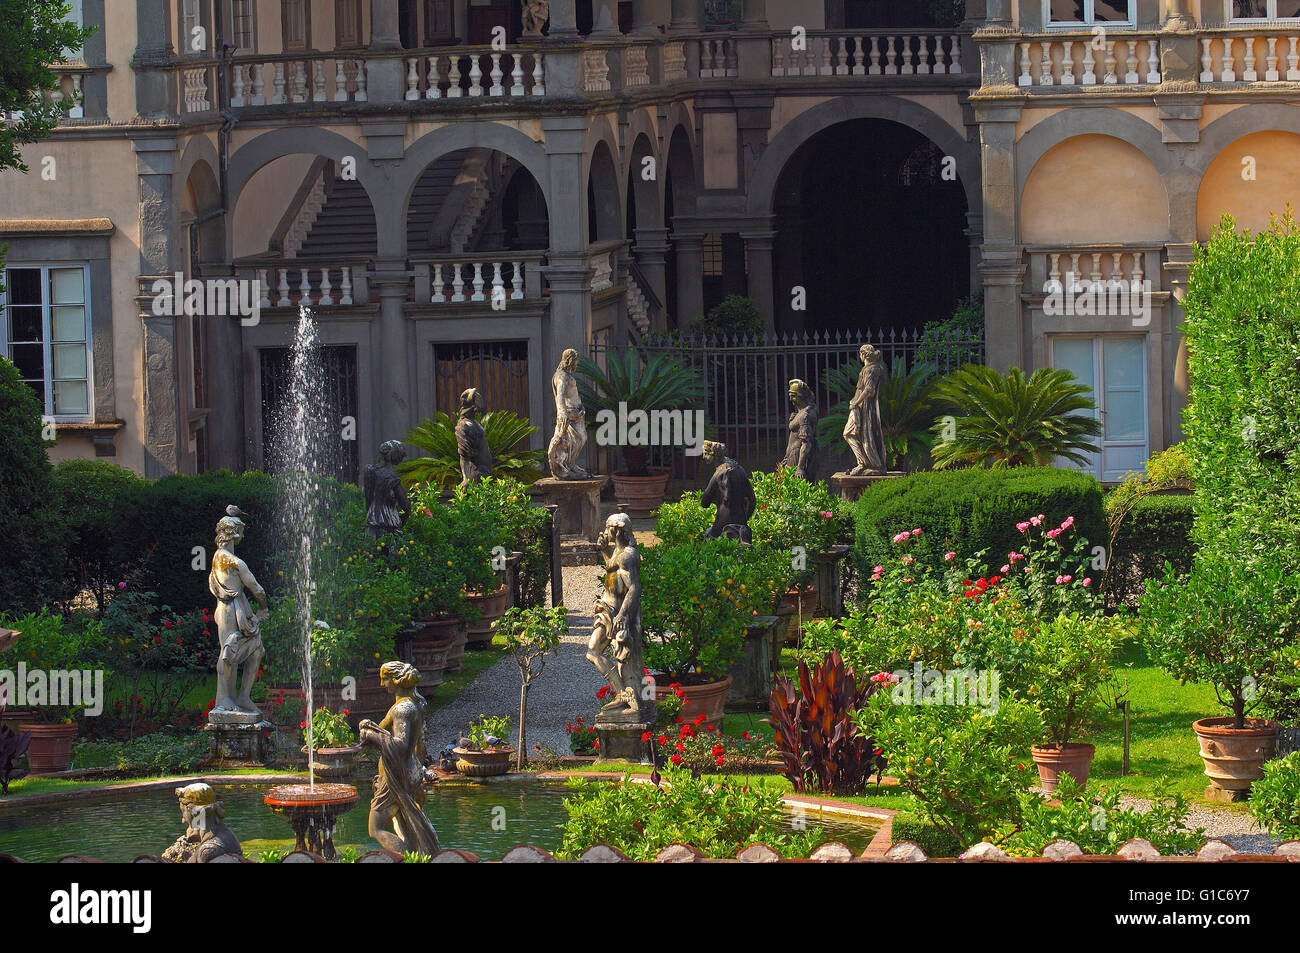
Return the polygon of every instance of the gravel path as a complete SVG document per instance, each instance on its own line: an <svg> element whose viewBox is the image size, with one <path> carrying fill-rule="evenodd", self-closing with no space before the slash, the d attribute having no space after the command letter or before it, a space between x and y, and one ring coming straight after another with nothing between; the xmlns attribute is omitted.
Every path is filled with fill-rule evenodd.
<svg viewBox="0 0 1300 953"><path fill-rule="evenodd" d="M1205 839L1218 838L1224 840L1241 854L1271 854L1280 843L1280 839L1272 837L1259 827L1250 814L1233 810L1215 810L1193 807L1184 824L1188 829L1205 828ZM1125 795L1120 798L1121 808L1134 807L1143 811L1149 809L1152 801Z"/></svg>
<svg viewBox="0 0 1300 953"><path fill-rule="evenodd" d="M606 682L584 655L592 624L590 610L598 590L597 568L593 566L564 567L563 580L570 630L555 653L547 661L542 673L529 690L526 741L531 752L535 742L562 755L570 754L565 725L580 716L590 724L598 708L596 693ZM430 714L426 736L429 751L436 756L445 744L455 741L479 715L510 714L513 726L518 716L520 683L518 666L510 656L482 672L454 702Z"/></svg>

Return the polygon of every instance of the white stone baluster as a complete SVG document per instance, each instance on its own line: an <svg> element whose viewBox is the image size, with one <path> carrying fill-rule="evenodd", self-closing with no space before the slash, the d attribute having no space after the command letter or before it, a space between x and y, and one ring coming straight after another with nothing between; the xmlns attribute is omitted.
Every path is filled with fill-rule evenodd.
<svg viewBox="0 0 1300 953"><path fill-rule="evenodd" d="M246 104L245 97L245 73L246 67L242 64L233 64L233 90L229 105L233 108L238 108L242 107Z"/></svg>
<svg viewBox="0 0 1300 953"><path fill-rule="evenodd" d="M324 63L322 59L317 59L314 64L312 102L322 102L327 101L327 95L324 71Z"/></svg>
<svg viewBox="0 0 1300 953"><path fill-rule="evenodd" d="M771 75L774 77L780 77L785 75L785 41L783 37L778 36L773 38L772 45L772 60Z"/></svg>
<svg viewBox="0 0 1300 953"><path fill-rule="evenodd" d="M1147 40L1148 46L1148 57L1147 64L1148 68L1146 82L1150 84L1160 84L1162 80L1159 58L1158 47L1158 42L1156 38L1152 37Z"/></svg>
<svg viewBox="0 0 1300 953"><path fill-rule="evenodd" d="M1222 48L1220 82L1236 82L1236 77L1234 66L1234 56L1232 50L1234 38L1229 36L1221 38Z"/></svg>
<svg viewBox="0 0 1300 953"><path fill-rule="evenodd" d="M1093 53L1093 46L1090 41L1084 43L1083 68L1083 73L1081 79L1081 85L1094 85L1098 82L1095 70L1095 59Z"/></svg>
<svg viewBox="0 0 1300 953"><path fill-rule="evenodd" d="M519 300L523 299L524 295L523 287L524 283L523 261L517 261L512 263L513 269L511 284L512 284L512 291L510 298L514 300Z"/></svg>
<svg viewBox="0 0 1300 953"><path fill-rule="evenodd" d="M482 264L479 262L472 263L473 273L472 281L473 291L470 300L474 302L480 302L486 300L483 293L484 279L482 272Z"/></svg>
<svg viewBox="0 0 1300 953"><path fill-rule="evenodd" d="M299 297L299 305L311 304L311 287L309 277L309 269L303 265L300 270Z"/></svg>
<svg viewBox="0 0 1300 953"><path fill-rule="evenodd" d="M1278 36L1270 36L1266 38L1267 46L1265 81L1272 82L1277 82L1280 78L1280 73L1278 68L1279 62L1279 57L1277 51Z"/></svg>
<svg viewBox="0 0 1300 953"><path fill-rule="evenodd" d="M343 266L342 270L341 295L339 301L340 306L349 306L353 305L353 286L350 266Z"/></svg>
<svg viewBox="0 0 1300 953"><path fill-rule="evenodd" d="M930 61L931 54L930 49L930 36L922 33L918 38L919 45L916 72L923 75L942 72L941 69L932 69ZM934 39L939 48L939 54L937 58L941 63L942 57L942 48L941 41L937 35Z"/></svg>
<svg viewBox="0 0 1300 953"><path fill-rule="evenodd" d="M449 67L448 80L449 84L447 94L447 98L457 98L461 97L463 92L460 87L460 82L461 76L458 55L452 54L449 58Z"/></svg>
<svg viewBox="0 0 1300 953"><path fill-rule="evenodd" d="M440 68L440 55L433 54L428 57L428 65L425 99L437 99L442 98Z"/></svg>
<svg viewBox="0 0 1300 953"><path fill-rule="evenodd" d="M300 60L294 62L294 73L293 77L294 89L292 100L296 103L305 103L307 100L307 82L305 64Z"/></svg>
<svg viewBox="0 0 1300 953"><path fill-rule="evenodd" d="M1142 253L1138 252L1133 252L1133 280L1134 284L1139 285L1143 282L1144 274L1142 263Z"/></svg>
<svg viewBox="0 0 1300 953"><path fill-rule="evenodd" d="M820 54L821 64L818 71L820 75L833 75L834 71L831 61L831 45L830 38L824 36L817 38L820 48Z"/></svg>
<svg viewBox="0 0 1300 953"><path fill-rule="evenodd" d="M900 36L900 57L899 61L901 74L914 74L914 57L911 45L912 36L908 35Z"/></svg>
<svg viewBox="0 0 1300 953"><path fill-rule="evenodd" d="M321 268L321 275L320 296L318 304L325 307L332 306L334 302L332 295L332 286L328 267Z"/></svg>
<svg viewBox="0 0 1300 953"><path fill-rule="evenodd" d="M480 55L476 53L472 53L469 58L470 60L470 69L469 74L470 84L468 93L470 97L477 97L483 95L483 88L481 82L483 76L480 66Z"/></svg>
<svg viewBox="0 0 1300 953"><path fill-rule="evenodd" d="M1030 51L1031 43L1027 42L1023 42L1019 44L1021 48L1020 67L1020 73L1018 79L1018 86L1032 86L1031 63Z"/></svg>
<svg viewBox="0 0 1300 953"><path fill-rule="evenodd" d="M509 94L513 97L521 97L525 95L525 88L523 84L522 54L517 52L512 55L512 66L511 75L512 83Z"/></svg>
<svg viewBox="0 0 1300 953"><path fill-rule="evenodd" d="M507 298L504 288L504 282L502 274L502 262L492 262L493 271L491 281L491 301L495 304L498 300L503 301Z"/></svg>
<svg viewBox="0 0 1300 953"><path fill-rule="evenodd" d="M1121 265L1121 261L1123 254L1122 252L1113 252L1111 258L1111 266L1109 280L1113 282L1121 280L1123 276Z"/></svg>
<svg viewBox="0 0 1300 953"><path fill-rule="evenodd" d="M1202 54L1200 60L1202 69L1199 78L1201 83L1209 83L1214 81L1213 62L1211 51L1212 38L1201 38Z"/></svg>
<svg viewBox="0 0 1300 953"><path fill-rule="evenodd" d="M259 267L256 271L259 288L259 307L268 309L272 306L270 298L270 288L268 278L268 269Z"/></svg>
<svg viewBox="0 0 1300 953"><path fill-rule="evenodd" d="M1129 49L1127 60L1127 71L1124 80L1125 85L1132 85L1139 83L1139 75L1137 71L1138 63L1138 59L1136 51L1137 44L1137 40L1130 39L1126 41Z"/></svg>
<svg viewBox="0 0 1300 953"><path fill-rule="evenodd" d="M1071 285L1070 289L1072 293L1076 293L1083 289L1079 280L1080 274L1080 253L1072 253L1070 269Z"/></svg>
<svg viewBox="0 0 1300 953"><path fill-rule="evenodd" d="M1244 67L1242 75L1242 80L1246 82L1256 82L1258 79L1258 75L1255 69L1256 61L1254 50L1255 37L1249 36L1244 38Z"/></svg>
<svg viewBox="0 0 1300 953"><path fill-rule="evenodd" d="M431 300L435 303L443 303L447 300L444 290L444 281L442 271L443 267L441 263L434 263L432 283L433 292Z"/></svg>
<svg viewBox="0 0 1300 953"><path fill-rule="evenodd" d="M1287 75L1287 81L1294 82L1300 81L1300 52L1297 48L1297 44L1300 40L1300 36L1292 35L1289 39L1288 68Z"/></svg>
<svg viewBox="0 0 1300 953"><path fill-rule="evenodd" d="M960 37L955 34L951 36L950 57L950 61L948 69L948 73L954 75L961 74L963 71L960 59Z"/></svg>
<svg viewBox="0 0 1300 953"><path fill-rule="evenodd" d="M418 57L412 57L407 59L406 88L405 99L409 101L419 99L418 84L419 80L417 69Z"/></svg>
<svg viewBox="0 0 1300 953"><path fill-rule="evenodd" d="M1106 46L1106 57L1105 62L1106 72L1103 79L1103 85L1113 85L1118 83L1118 77L1116 72L1117 62L1117 58L1115 52L1115 41L1107 41Z"/></svg>
<svg viewBox="0 0 1300 953"><path fill-rule="evenodd" d="M1051 57L1051 43L1047 41L1040 42L1041 53L1039 85L1046 86L1050 86L1054 85L1054 79L1052 62Z"/></svg>
<svg viewBox="0 0 1300 953"><path fill-rule="evenodd" d="M544 54L540 52L534 52L533 86L532 95L540 97L545 95L543 60Z"/></svg>
<svg viewBox="0 0 1300 953"><path fill-rule="evenodd" d="M335 73L335 84L334 101L339 102L344 102L348 101L347 78L344 65L344 60L338 57L335 61L336 66Z"/></svg>
<svg viewBox="0 0 1300 953"><path fill-rule="evenodd" d="M857 37L853 39L854 44L853 63L849 73L852 75L859 76L866 75L867 70L866 43L866 37Z"/></svg>
<svg viewBox="0 0 1300 953"><path fill-rule="evenodd" d="M263 65L255 63L249 66L250 71L252 94L249 100L249 105L256 106L265 105L264 85L265 85Z"/></svg>
<svg viewBox="0 0 1300 953"><path fill-rule="evenodd" d="M1075 85L1075 78L1073 70L1073 41L1064 39L1063 44L1062 75L1060 81L1061 85Z"/></svg>
<svg viewBox="0 0 1300 953"><path fill-rule="evenodd" d="M287 101L285 91L286 87L285 66L282 61L275 64L274 82L274 87L272 103L275 105L284 105Z"/></svg>
<svg viewBox="0 0 1300 953"><path fill-rule="evenodd" d="M899 71L895 62L894 38L891 36L885 36L885 43L886 63L884 70L884 75L897 75Z"/></svg>
<svg viewBox="0 0 1300 953"><path fill-rule="evenodd" d="M1049 281L1049 291L1062 289L1061 278L1060 263L1061 253L1049 253L1050 262Z"/></svg>
<svg viewBox="0 0 1300 953"><path fill-rule="evenodd" d="M463 293L464 283L461 271L461 266L459 263L451 264L453 278L452 282L453 294L450 300L453 302L462 302L466 300L465 296Z"/></svg>
<svg viewBox="0 0 1300 953"><path fill-rule="evenodd" d="M849 75L851 71L848 45L849 41L847 37L842 36L836 38L838 48L834 70L836 75Z"/></svg>
<svg viewBox="0 0 1300 953"><path fill-rule="evenodd" d="M280 268L279 273L278 290L279 296L276 302L276 307L286 307L290 306L289 292L288 273L287 269Z"/></svg>
<svg viewBox="0 0 1300 953"><path fill-rule="evenodd" d="M491 53L491 60L492 66L489 74L492 81L489 91L489 95L495 97L500 97L504 95L504 89L501 82L503 75L500 63L500 58L501 54L498 52Z"/></svg>
<svg viewBox="0 0 1300 953"><path fill-rule="evenodd" d="M355 61L356 65L356 79L358 87L354 96L354 101L359 102L364 102L368 101L367 85L366 62L363 58Z"/></svg>

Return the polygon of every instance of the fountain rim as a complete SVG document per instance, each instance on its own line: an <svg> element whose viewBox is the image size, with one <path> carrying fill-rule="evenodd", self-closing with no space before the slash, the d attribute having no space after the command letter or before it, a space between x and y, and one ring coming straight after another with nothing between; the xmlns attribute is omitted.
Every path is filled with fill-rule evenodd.
<svg viewBox="0 0 1300 953"><path fill-rule="evenodd" d="M359 799L359 793L354 785L332 782L313 785L299 783L277 785L264 792L263 803L272 807L297 808L308 808L342 806L354 805Z"/></svg>

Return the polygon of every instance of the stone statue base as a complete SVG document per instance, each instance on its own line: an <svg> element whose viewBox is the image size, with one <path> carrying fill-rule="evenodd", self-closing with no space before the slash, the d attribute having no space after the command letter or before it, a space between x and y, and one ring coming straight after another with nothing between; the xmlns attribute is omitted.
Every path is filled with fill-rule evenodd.
<svg viewBox="0 0 1300 953"><path fill-rule="evenodd" d="M843 500L851 502L859 497L864 488L878 481L902 477L908 475L903 471L890 471L884 474L869 474L854 476L845 471L836 472L830 479L830 484L833 492L837 492Z"/></svg>
<svg viewBox="0 0 1300 953"><path fill-rule="evenodd" d="M600 508L600 493L611 479L604 475L596 475L589 479L581 480L558 480L552 477L543 478L533 484L543 496L546 504L557 504L556 519L557 526L562 544L595 544L602 527Z"/></svg>
<svg viewBox="0 0 1300 953"><path fill-rule="evenodd" d="M614 721L601 714L594 722L599 742L599 751L597 762L620 760L640 764L651 764L649 742L642 741L643 733L653 731L653 723L642 720L623 723ZM634 717L645 718L645 713L636 713Z"/></svg>
<svg viewBox="0 0 1300 953"><path fill-rule="evenodd" d="M262 767L269 763L273 745L270 739L275 727L271 722L264 720L260 714L225 712L225 716L240 715L254 718L254 722L224 721L218 719L218 712L210 712L209 723L202 729L209 734L210 742L209 765L216 767Z"/></svg>
<svg viewBox="0 0 1300 953"><path fill-rule="evenodd" d="M261 711L247 712L236 709L226 709L214 709L209 712L208 724L221 726L244 725L255 725L265 720Z"/></svg>
<svg viewBox="0 0 1300 953"><path fill-rule="evenodd" d="M774 654L773 643L778 637L777 627L778 617L774 615L756 617L747 627L742 655L726 672L733 679L727 694L726 711L767 711L774 679L772 664Z"/></svg>

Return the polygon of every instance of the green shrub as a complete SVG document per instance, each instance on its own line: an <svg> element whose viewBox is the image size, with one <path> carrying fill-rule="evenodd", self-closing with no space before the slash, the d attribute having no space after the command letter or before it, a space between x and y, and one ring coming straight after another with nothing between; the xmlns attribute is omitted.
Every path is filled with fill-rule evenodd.
<svg viewBox="0 0 1300 953"><path fill-rule="evenodd" d="M61 596L67 531L59 512L50 465L42 435L42 406L33 389L21 380L14 365L0 356L0 444L6 457L0 473L0 578L0 609L16 612L33 611Z"/></svg>
<svg viewBox="0 0 1300 953"><path fill-rule="evenodd" d="M917 559L937 563L947 551L955 552L957 564L988 552L988 565L994 565L1024 541L1015 524L1033 515L1044 515L1046 523L1056 525L1073 515L1077 532L1092 546L1103 545L1107 538L1100 484L1092 477L1075 471L1055 468L1014 468L1002 470L970 470L918 473L896 479L880 481L865 490L853 509L856 531L853 559L861 578L867 579L876 565L885 564L894 554L893 536L919 527L925 531L911 552Z"/></svg>
<svg viewBox="0 0 1300 953"><path fill-rule="evenodd" d="M893 816L891 831L891 840L893 844L908 841L917 845L931 858L949 858L958 856L962 851L962 845L951 833L935 824L909 812L899 812Z"/></svg>
<svg viewBox="0 0 1300 953"><path fill-rule="evenodd" d="M761 337L765 328L765 322L754 299L738 295L728 295L705 315L690 322L689 333L693 335L713 338L731 335L747 338Z"/></svg>
<svg viewBox="0 0 1300 953"><path fill-rule="evenodd" d="M1109 555L1107 570L1103 577L1104 589L1109 605L1134 604L1143 591L1145 579L1160 579L1167 561L1179 575L1190 571L1196 549L1192 536L1194 519L1194 501L1190 495L1150 495L1139 500L1120 525Z"/></svg>
<svg viewBox="0 0 1300 953"><path fill-rule="evenodd" d="M104 632L98 621L81 618L68 619L45 608L22 617L0 614L0 627L17 630L21 635L5 656L4 668L14 669L20 661L32 670L65 671L94 669L102 655L105 641ZM70 722L81 715L87 705L38 704L29 697L36 720L47 723ZM106 701L102 696L96 700L101 707Z"/></svg>
<svg viewBox="0 0 1300 953"><path fill-rule="evenodd" d="M68 597L73 597L86 590L95 598L98 611L102 613L114 587L127 573L127 566L139 553L132 554L125 544L135 536L133 531L126 540L118 535L130 526L120 500L128 491L137 490L148 484L131 470L100 460L73 459L60 462L53 469L54 491L69 533L66 569Z"/></svg>
<svg viewBox="0 0 1300 953"><path fill-rule="evenodd" d="M156 733L142 736L131 741L121 742L78 742L73 749L72 764L76 767L109 767L126 774L136 776L161 776L189 774L201 768L210 748L208 739L200 731L182 735Z"/></svg>
<svg viewBox="0 0 1300 953"><path fill-rule="evenodd" d="M1300 752L1293 752L1285 757L1267 762L1264 767L1264 777L1253 784L1251 790L1250 810L1258 822L1273 835L1285 839L1300 839Z"/></svg>

